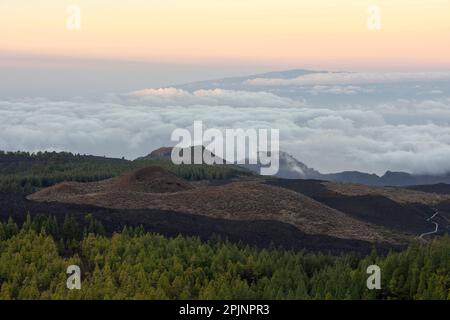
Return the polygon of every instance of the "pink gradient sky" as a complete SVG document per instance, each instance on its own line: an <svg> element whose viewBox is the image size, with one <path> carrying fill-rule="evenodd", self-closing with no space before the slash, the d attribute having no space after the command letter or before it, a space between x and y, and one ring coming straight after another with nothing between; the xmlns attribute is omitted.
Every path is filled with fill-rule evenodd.
<svg viewBox="0 0 450 320"><path fill-rule="evenodd" d="M101 59L191 64L250 64L278 68L296 66L327 69L374 70L387 69L422 70L450 68L450 0L383 0L377 1L355 0L318 0L311 2L292 0L230 0L226 1L210 0L159 0L149 1L131 0L126 2L97 0L62 1L50 0L35 1L15 0L1 0L0 7L2 13L0 47L1 53ZM66 9L69 4L77 4L81 10L81 30L71 30L66 29L67 14ZM375 3L381 10L381 29L377 31L367 29L368 6Z"/></svg>

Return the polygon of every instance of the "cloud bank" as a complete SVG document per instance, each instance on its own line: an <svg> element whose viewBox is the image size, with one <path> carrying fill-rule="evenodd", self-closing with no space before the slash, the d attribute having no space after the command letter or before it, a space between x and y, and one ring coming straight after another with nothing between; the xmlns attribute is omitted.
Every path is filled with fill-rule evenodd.
<svg viewBox="0 0 450 320"><path fill-rule="evenodd" d="M353 73L349 72L328 72L326 73L313 73L307 74L291 79L267 78L259 78L247 80L243 83L246 85L271 87L269 86L298 86L321 85L345 85L368 84L408 83L417 82L427 82L450 81L450 72L392 72L388 73L362 72Z"/></svg>
<svg viewBox="0 0 450 320"><path fill-rule="evenodd" d="M382 174L387 170L406 171L416 173L437 173L450 172L450 97L443 96L429 96L419 99L402 99L375 105L348 104L332 107L319 104L311 105L302 100L282 97L270 92L252 92L217 89L213 90L198 90L191 92L174 88L144 89L123 95L115 95L96 101L77 99L65 101L54 101L43 99L0 100L0 149L33 151L44 150L65 150L82 153L132 158L144 155L161 146L174 144L170 141L170 133L177 128L190 128L195 120L201 120L208 128L280 128L281 148L307 164L326 173L345 170L357 170ZM318 87L318 93L329 88ZM332 90L343 91L332 86ZM355 87L347 90L360 90Z"/></svg>
<svg viewBox="0 0 450 320"><path fill-rule="evenodd" d="M191 92L184 90L171 87L166 88L151 89L145 89L129 93L123 97L127 103L144 103L153 106L165 106L169 105L188 106L192 105L221 106L246 107L250 108L257 107L271 107L275 108L284 107L297 107L302 105L303 101L295 101L286 97L281 97L271 93L263 91L257 92L217 89L210 89L208 90L202 89Z"/></svg>

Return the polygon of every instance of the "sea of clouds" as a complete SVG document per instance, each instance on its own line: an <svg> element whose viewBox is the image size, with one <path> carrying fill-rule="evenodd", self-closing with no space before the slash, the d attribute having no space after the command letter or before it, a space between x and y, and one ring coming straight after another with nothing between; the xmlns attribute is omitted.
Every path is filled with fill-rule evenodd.
<svg viewBox="0 0 450 320"><path fill-rule="evenodd" d="M416 74L408 90L404 88L405 75L385 76L389 83L402 83L403 97L387 98L382 101L365 99L366 95L383 95L386 90L386 83L378 84L384 77L372 75L374 82L367 82L367 75L341 74L341 82L336 74L328 77L315 75L317 81L292 79L303 91L313 96L356 96L360 99L331 105L316 99L312 102L302 95L276 94L274 90L256 89L251 90L203 89L188 91L174 87L145 89L123 94L112 94L96 99L75 98L57 101L43 98L0 99L0 149L13 151L64 150L76 153L124 157L131 159L148 154L153 149L174 144L170 139L171 132L177 128L191 128L195 120L201 120L209 128L280 128L280 147L308 165L325 173L347 170L356 170L381 174L388 170L438 174L450 172L450 104L449 83L442 74L430 76ZM427 79L433 83L424 87L416 83ZM258 86L258 81L251 82L251 86Z"/></svg>

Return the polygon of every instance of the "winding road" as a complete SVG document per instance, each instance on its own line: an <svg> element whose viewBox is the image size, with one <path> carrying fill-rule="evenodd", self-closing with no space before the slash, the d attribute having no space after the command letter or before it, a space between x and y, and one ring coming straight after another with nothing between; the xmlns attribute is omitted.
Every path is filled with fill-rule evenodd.
<svg viewBox="0 0 450 320"><path fill-rule="evenodd" d="M440 213L436 210L436 212L430 217L425 220L427 221L434 224L435 226L436 227L434 231L423 233L419 236L419 239L425 240L424 237L425 236L437 233L439 228L439 224L436 222L431 220L434 218Z"/></svg>

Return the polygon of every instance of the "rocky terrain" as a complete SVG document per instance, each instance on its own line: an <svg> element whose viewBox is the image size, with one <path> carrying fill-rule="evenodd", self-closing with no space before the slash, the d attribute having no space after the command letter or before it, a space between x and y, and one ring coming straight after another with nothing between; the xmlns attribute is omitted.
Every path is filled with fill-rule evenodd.
<svg viewBox="0 0 450 320"><path fill-rule="evenodd" d="M112 209L126 210L135 209L143 210L147 209L169 211L235 221L276 221L289 224L305 234L371 242L396 244L401 243L427 229L430 225L426 220L434 205L450 200L450 196L397 188L385 188L307 180L266 179L258 177L249 177L216 185L209 183L191 183L160 167L151 166L107 180L86 183L72 182L64 182L41 190L28 196L29 200L41 202L57 202L69 204L88 205Z"/></svg>

